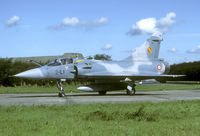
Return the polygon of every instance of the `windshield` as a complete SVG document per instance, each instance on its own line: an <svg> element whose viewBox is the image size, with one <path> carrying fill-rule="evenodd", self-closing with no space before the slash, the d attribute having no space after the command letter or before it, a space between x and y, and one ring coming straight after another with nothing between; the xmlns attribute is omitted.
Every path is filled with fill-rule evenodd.
<svg viewBox="0 0 200 136"><path fill-rule="evenodd" d="M49 66L57 66L61 65L72 64L73 63L73 59L71 58L60 58L56 59L47 64Z"/></svg>

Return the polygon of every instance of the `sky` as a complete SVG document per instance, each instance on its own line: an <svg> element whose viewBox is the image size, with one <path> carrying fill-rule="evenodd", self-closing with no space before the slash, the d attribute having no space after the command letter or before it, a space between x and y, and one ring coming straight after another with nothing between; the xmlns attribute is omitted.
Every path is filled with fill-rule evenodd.
<svg viewBox="0 0 200 136"><path fill-rule="evenodd" d="M165 1L155 0L93 0L0 0L0 57L20 57L37 56L60 55L67 53L82 53L85 57L97 54L106 54L111 55L113 60L121 60L130 56L133 50L143 44L150 36L153 32L158 31L163 32L163 40L161 44L159 58L162 58L171 64L185 62L200 61L200 27L199 25L200 19L199 15L200 11L200 0L169 0Z"/></svg>

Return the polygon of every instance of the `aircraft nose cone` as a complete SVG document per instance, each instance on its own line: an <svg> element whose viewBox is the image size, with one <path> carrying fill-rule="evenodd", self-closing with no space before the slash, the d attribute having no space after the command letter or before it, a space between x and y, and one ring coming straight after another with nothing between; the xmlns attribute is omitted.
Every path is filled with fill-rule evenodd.
<svg viewBox="0 0 200 136"><path fill-rule="evenodd" d="M28 70L17 74L13 76L18 77L24 78L37 79L45 77L44 76L40 68L36 68L34 69Z"/></svg>

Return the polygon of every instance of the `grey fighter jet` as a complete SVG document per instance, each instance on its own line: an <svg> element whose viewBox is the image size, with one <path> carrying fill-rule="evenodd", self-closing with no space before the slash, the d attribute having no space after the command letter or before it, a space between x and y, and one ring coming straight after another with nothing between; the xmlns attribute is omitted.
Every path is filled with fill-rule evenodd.
<svg viewBox="0 0 200 136"><path fill-rule="evenodd" d="M169 64L162 59L157 58L159 54L160 44L163 40L162 33L156 32L148 39L147 39L145 43L134 51L130 57L124 60L118 61L89 60L89 59L65 58L59 58L52 61L46 65L20 73L15 75L15 77L27 78L32 79L40 79L57 80L57 86L59 90L58 96L65 96L64 90L62 86L61 81L82 79L88 81L88 80L92 81L90 85L85 86L81 86L76 89L82 91L99 92L100 95L104 95L107 91L120 90L127 90L127 94L131 95L135 95L135 81L138 80L151 79L155 79L159 80L168 77L178 77L184 75L167 75L167 72L169 72Z"/></svg>

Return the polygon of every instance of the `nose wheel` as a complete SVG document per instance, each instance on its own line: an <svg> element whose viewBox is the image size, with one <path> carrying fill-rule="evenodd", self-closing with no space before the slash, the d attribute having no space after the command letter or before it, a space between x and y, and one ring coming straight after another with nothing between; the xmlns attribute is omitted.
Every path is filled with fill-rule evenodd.
<svg viewBox="0 0 200 136"><path fill-rule="evenodd" d="M57 82L56 81L57 87L59 90L58 96L60 97L64 97L65 95L64 90L62 86L62 82L59 80Z"/></svg>
<svg viewBox="0 0 200 136"><path fill-rule="evenodd" d="M65 95L65 93L63 92L59 92L58 95L60 97L64 97Z"/></svg>

